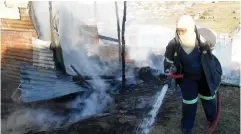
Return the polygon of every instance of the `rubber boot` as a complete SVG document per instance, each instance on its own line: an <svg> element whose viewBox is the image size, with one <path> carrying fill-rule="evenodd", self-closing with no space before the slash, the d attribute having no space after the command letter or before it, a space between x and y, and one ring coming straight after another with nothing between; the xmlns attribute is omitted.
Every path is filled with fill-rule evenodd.
<svg viewBox="0 0 241 134"><path fill-rule="evenodd" d="M183 128L181 129L183 134L191 134L191 130L190 130Z"/></svg>

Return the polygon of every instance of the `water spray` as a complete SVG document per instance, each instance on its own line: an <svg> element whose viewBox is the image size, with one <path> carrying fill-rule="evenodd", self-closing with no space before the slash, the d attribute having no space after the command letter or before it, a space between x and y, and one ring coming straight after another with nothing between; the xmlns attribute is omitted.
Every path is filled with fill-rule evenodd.
<svg viewBox="0 0 241 134"><path fill-rule="evenodd" d="M148 79L149 80L153 82L154 81L155 81L154 84L159 84L163 83L161 91L158 92L152 108L147 117L143 119L139 126L138 127L136 133L139 134L148 134L150 133L150 129L155 121L155 119L162 104L165 96L168 89L174 89L175 87L174 79L183 77L183 75L177 75L175 74L176 70L176 68L172 65L170 69L169 68L168 73L159 75L158 77L153 75L152 74L153 69L149 68L142 68L142 70L140 70L140 74L145 76L143 77L140 78L143 78L145 79L144 80L144 81ZM146 76L151 76L147 78L145 78L144 77ZM155 70L153 71L158 71L156 70Z"/></svg>
<svg viewBox="0 0 241 134"><path fill-rule="evenodd" d="M149 112L147 117L143 119L136 133L137 134L149 134L151 126L152 126L154 122L160 108L163 102L163 100L167 91L168 87L168 86L166 83L162 88L160 92L157 93L155 102L154 102L152 110Z"/></svg>

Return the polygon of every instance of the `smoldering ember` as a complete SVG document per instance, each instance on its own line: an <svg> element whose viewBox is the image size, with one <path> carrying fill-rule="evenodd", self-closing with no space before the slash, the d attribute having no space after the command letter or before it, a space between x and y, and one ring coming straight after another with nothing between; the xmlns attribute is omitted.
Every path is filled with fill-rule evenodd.
<svg viewBox="0 0 241 134"><path fill-rule="evenodd" d="M189 2L131 1L105 2L90 1L86 2L28 1L3 1L0 8L1 26L1 94L1 112L1 130L3 134L75 134L79 133L88 134L172 134L185 133L180 127L182 115L182 105L185 101L183 95L176 79L185 78L185 74L175 74L174 69L167 73L164 69L164 64L167 60L167 46L172 39L177 36L176 23L181 16L189 14L196 23L196 29L211 29L216 37L215 48L211 51L218 60L222 68L222 77L219 90L215 91L217 102L217 113L215 121L209 127L205 120L205 114L200 112L199 104L193 133L240 133L239 128L239 94L241 82L240 77L240 63L239 54L241 40L239 15L241 2ZM219 7L224 10L215 11ZM189 89L194 90L191 83Z"/></svg>

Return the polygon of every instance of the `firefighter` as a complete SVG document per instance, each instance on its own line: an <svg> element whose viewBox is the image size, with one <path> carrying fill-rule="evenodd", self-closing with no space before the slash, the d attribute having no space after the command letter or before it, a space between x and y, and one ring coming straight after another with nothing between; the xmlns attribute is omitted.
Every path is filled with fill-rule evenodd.
<svg viewBox="0 0 241 134"><path fill-rule="evenodd" d="M222 70L220 63L216 57L211 53L216 43L216 34L211 30L205 28L201 28L197 29L196 24L190 15L181 16L176 25L176 35L168 44L165 51L164 70L168 73L174 69L169 69L175 67L176 72L175 70L174 74L182 74L183 78L176 79L176 82L179 86L181 90L183 99L182 106L182 111L181 126L183 134L190 134L192 129L194 125L195 117L197 109L197 103L199 99L201 100L205 113L207 120L210 124L216 119L217 105L215 95L219 86L221 82Z"/></svg>

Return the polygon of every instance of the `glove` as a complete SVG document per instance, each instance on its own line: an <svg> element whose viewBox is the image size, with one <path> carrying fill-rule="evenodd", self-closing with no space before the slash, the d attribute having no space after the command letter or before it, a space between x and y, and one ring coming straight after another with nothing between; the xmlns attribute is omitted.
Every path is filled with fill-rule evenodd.
<svg viewBox="0 0 241 134"><path fill-rule="evenodd" d="M178 72L177 71L177 69L174 64L172 64L169 69L168 68L165 72L167 75L166 79L164 80L164 84L167 84L169 89L174 90L176 87L176 82L174 78L172 78L171 74L174 73Z"/></svg>
<svg viewBox="0 0 241 134"><path fill-rule="evenodd" d="M166 74L170 75L172 73L176 73L177 71L177 69L174 64L171 64L170 68L166 70L165 71Z"/></svg>
<svg viewBox="0 0 241 134"><path fill-rule="evenodd" d="M162 81L164 85L167 84L169 89L174 90L175 90L177 85L175 79L170 76L168 76L164 79L162 79Z"/></svg>

